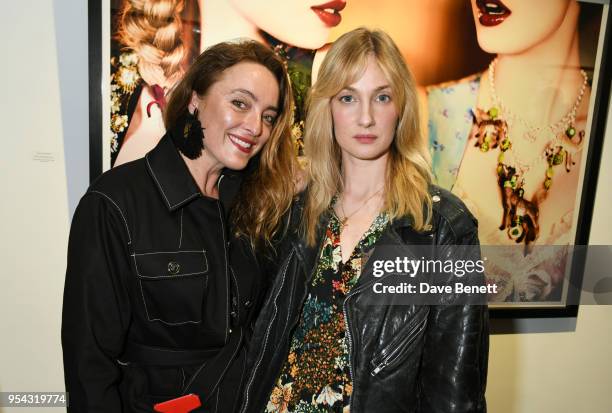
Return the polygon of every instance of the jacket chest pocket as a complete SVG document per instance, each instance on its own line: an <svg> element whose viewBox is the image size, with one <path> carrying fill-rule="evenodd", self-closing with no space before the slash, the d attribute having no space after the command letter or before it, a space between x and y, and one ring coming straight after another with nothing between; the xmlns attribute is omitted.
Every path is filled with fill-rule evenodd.
<svg viewBox="0 0 612 413"><path fill-rule="evenodd" d="M406 358L410 351L414 349L414 345L417 341L417 339L421 338L426 327L429 311L429 307L423 307L423 310L419 311L415 316L413 322L410 322L406 328L399 331L388 343L383 344L383 348L375 354L371 361L372 370L371 371L371 376L375 376L385 369L392 368L400 363Z"/></svg>
<svg viewBox="0 0 612 413"><path fill-rule="evenodd" d="M207 288L209 268L205 250L199 251L164 251L137 253L133 254L135 268L144 304L146 316L149 321L158 321L172 325L176 325L201 322L203 302Z"/></svg>

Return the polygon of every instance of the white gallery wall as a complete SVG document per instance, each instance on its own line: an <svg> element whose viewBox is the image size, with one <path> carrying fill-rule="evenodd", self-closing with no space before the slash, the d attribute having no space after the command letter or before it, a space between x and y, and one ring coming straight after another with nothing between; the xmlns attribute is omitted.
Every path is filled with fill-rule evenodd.
<svg viewBox="0 0 612 413"><path fill-rule="evenodd" d="M1 343L0 360L0 391L39 389L43 391L61 390L62 376L59 342L60 311L69 217L64 163L62 118L53 8L52 2L30 1L4 4L0 28L2 93L0 101L0 116L3 134L1 156L0 187L4 193L0 209L2 223L2 282L0 290Z"/></svg>
<svg viewBox="0 0 612 413"><path fill-rule="evenodd" d="M0 29L1 82L0 119L3 135L0 157L0 187L3 192L0 213L2 237L0 243L0 391L63 391L63 378L59 329L66 250L70 216L88 181L87 9L85 0L23 0L16 2L3 2ZM531 412L545 413L570 412L608 413L612 410L612 358L609 353L612 340L612 306L604 307L582 306L577 320L562 320L561 324L573 331L529 333L491 336L490 366L487 396L491 413ZM612 144L612 110L609 115L591 235L592 244L612 244ZM539 321L530 325L537 331L555 331L559 321ZM0 407L0 413L25 411ZM40 409L48 413L56 409Z"/></svg>
<svg viewBox="0 0 612 413"><path fill-rule="evenodd" d="M63 377L60 340L61 305L70 212L75 208L69 205L69 194L67 190L65 144L71 148L73 157L68 161L72 190L83 193L88 181L87 141L88 137L87 103L87 10L85 1L24 0L16 2L2 2L0 32L1 79L0 96L0 122L3 138L0 153L0 187L3 193L0 209L2 238L0 246L0 391L63 391ZM0 407L0 412L25 411ZM64 410L43 408L44 412Z"/></svg>

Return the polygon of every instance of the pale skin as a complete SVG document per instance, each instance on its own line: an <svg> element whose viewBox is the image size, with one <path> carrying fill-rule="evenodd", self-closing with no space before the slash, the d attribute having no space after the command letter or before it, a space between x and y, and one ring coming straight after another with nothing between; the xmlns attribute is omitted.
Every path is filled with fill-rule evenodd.
<svg viewBox="0 0 612 413"><path fill-rule="evenodd" d="M122 145L115 161L115 166L143 157L147 153L155 147L165 132L161 110L158 105L154 104L150 107L150 117L147 115L146 110L147 105L155 100L150 86L146 85L142 89L139 99L133 114L126 134Z"/></svg>
<svg viewBox="0 0 612 413"><path fill-rule="evenodd" d="M491 53L497 53L498 60L495 71L495 85L497 94L507 108L531 125L542 128L533 142L523 137L527 129L520 121L511 124L509 132L515 154L524 163L534 163L524 175L525 199L530 200L543 183L547 164L541 159L536 161L553 135L547 132L547 125L555 123L569 112L575 101L583 81L580 69L577 25L579 6L575 1L561 0L545 0L541 2L529 2L522 0L508 0L503 3L512 11L512 15L498 26L486 27L479 23L477 6L474 0L472 6L480 47ZM482 152L470 140L466 147L453 191L462 198L468 197L468 207L472 206L479 220L479 233L482 244L515 243L497 228L501 223L503 212L496 170L499 149ZM539 206L540 233L536 244L570 243L568 238L579 180L582 147L564 141L565 148L572 152L575 163L568 174L563 166L555 166L552 186ZM489 84L489 74L486 70L481 76L477 107L486 110L493 106ZM577 131L584 130L587 115L590 92L588 86L577 111L575 127ZM508 30L515 35L508 36ZM529 30L518 30L522 27Z"/></svg>
<svg viewBox="0 0 612 413"><path fill-rule="evenodd" d="M389 83L374 57L370 55L365 72L360 79L344 88L330 100L336 141L341 150L343 191L335 206L336 215L341 218L349 217L341 232L340 245L343 263L348 260L358 242L380 212L384 202L384 187L389 154L398 119L398 113L393 100L393 93Z"/></svg>
<svg viewBox="0 0 612 413"><path fill-rule="evenodd" d="M199 119L205 129L204 150L201 156L195 159L190 159L182 155L190 172L203 195L213 198L218 198L218 189L217 185L221 170L226 167L235 170L244 169L251 158L261 150L268 140L278 114L279 86L273 74L262 65L250 62L241 62L225 70L217 82L213 84L204 96L193 95L188 109L192 112L196 107L199 112Z"/></svg>
<svg viewBox="0 0 612 413"><path fill-rule="evenodd" d="M322 0L316 0L295 2L260 0L199 0L201 28L201 36L200 40L201 50L220 42L244 37L263 42L262 30L269 33L288 44L307 49L317 49L323 46L327 40L331 27L326 26L309 7L326 2ZM158 104L150 105L150 118L146 112L147 105L155 101L151 84L145 84L132 117L121 148L115 162L115 166L140 158L153 149L165 132L161 110ZM155 82L168 91L177 79L156 79ZM276 13L269 12L272 6ZM301 30L294 30L299 26Z"/></svg>
<svg viewBox="0 0 612 413"><path fill-rule="evenodd" d="M304 49L316 50L322 47L328 39L330 31L337 23L329 24L320 19L312 7L329 2L325 0L207 0L200 0L201 19L203 28L201 44L211 45L219 42L240 37L248 37L263 42L262 31L274 37L284 43Z"/></svg>

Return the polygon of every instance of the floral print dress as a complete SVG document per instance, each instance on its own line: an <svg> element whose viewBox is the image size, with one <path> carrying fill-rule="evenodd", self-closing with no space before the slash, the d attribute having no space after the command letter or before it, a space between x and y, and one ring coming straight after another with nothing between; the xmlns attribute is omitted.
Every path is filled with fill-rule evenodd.
<svg viewBox="0 0 612 413"><path fill-rule="evenodd" d="M348 412L352 386L349 364L350 356L343 310L343 303L346 296L358 281L362 267L362 260L386 228L389 220L386 213L379 214L360 240L346 263L342 263L340 240L341 225L339 220L332 210L331 217L327 227L318 263L304 304L299 322L292 336L289 354L282 368L271 395L266 409L266 413L306 413Z"/></svg>

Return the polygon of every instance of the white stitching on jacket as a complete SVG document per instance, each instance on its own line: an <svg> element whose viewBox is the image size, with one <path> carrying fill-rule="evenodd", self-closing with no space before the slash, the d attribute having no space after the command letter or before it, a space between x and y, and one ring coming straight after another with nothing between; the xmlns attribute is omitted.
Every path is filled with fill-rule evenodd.
<svg viewBox="0 0 612 413"><path fill-rule="evenodd" d="M141 256L142 255L148 255L163 254L184 253L204 253L207 251L203 250L178 250L176 251L162 251L143 253L134 253L133 255Z"/></svg>
<svg viewBox="0 0 612 413"><path fill-rule="evenodd" d="M96 190L91 190L88 192L92 193L96 193L101 195L108 199L117 209L120 213L125 225L128 237L128 244L131 244L131 237L127 221L123 212L116 202L106 194L100 191Z"/></svg>
<svg viewBox="0 0 612 413"><path fill-rule="evenodd" d="M137 264L136 259L136 254L132 254L134 261L136 272L138 276L138 280L144 305L145 311L148 321L158 321L165 324L174 326L179 325L190 324L197 324L201 323L201 320L197 321L190 320L182 322L175 322L177 323L170 322L157 318L151 318L147 307L142 284L142 279L139 273Z"/></svg>
<svg viewBox="0 0 612 413"><path fill-rule="evenodd" d="M136 273L138 277L149 279L166 278L178 278L186 276L200 274L204 274L208 272L208 263L206 254L206 250L197 251L195 250L190 250L188 251L165 251L146 253L133 254L135 262ZM162 254L175 254L178 253L202 253L203 257L203 261L205 268L202 272L195 272L183 274L169 275L149 276L145 276L140 274L139 270L135 256L151 255Z"/></svg>
<svg viewBox="0 0 612 413"><path fill-rule="evenodd" d="M171 208L170 203L164 191L157 178L155 173L152 168L149 161L149 157L145 155L145 158L148 168L150 171L160 191L161 191L164 198L169 208Z"/></svg>
<svg viewBox="0 0 612 413"><path fill-rule="evenodd" d="M240 295L239 288L238 284L237 279L234 272L232 267L230 265L230 272L233 278L236 285L237 297L237 315L239 318L240 310Z"/></svg>
<svg viewBox="0 0 612 413"><path fill-rule="evenodd" d="M199 195L199 192L197 192L180 201L173 205L171 205L161 185L158 180L154 171L149 162L149 159L147 155L145 158L148 168L150 171L159 189L162 193L163 196L166 201L168 208L172 209L178 205L179 205Z"/></svg>
<svg viewBox="0 0 612 413"><path fill-rule="evenodd" d="M274 298L274 309L273 316L270 322L267 327L264 340L263 347L260 353L260 357L252 370L252 374L248 382L244 392L245 396L245 399L241 408L241 412L245 412L249 402L249 390L255 378L256 373L263 359L265 350L268 340L271 328L275 318L278 311L277 301L280 294L283 288L286 277L286 273L290 262L292 258L295 251L292 249L287 259L287 263L283 269L283 276L281 280L281 284Z"/></svg>
<svg viewBox="0 0 612 413"><path fill-rule="evenodd" d="M228 306L226 309L226 320L225 339L226 343L228 339L229 321L229 313L230 297L228 287L229 289L228 283L229 285L228 269L229 263L227 255L227 248L225 234L225 227L223 214L221 210L220 204L218 201L217 204L222 230L223 245L225 262L225 276L227 281L226 286L226 294Z"/></svg>
<svg viewBox="0 0 612 413"><path fill-rule="evenodd" d="M178 248L180 249L182 245L183 229L183 215L184 209L181 209L180 216L180 233L179 244Z"/></svg>

